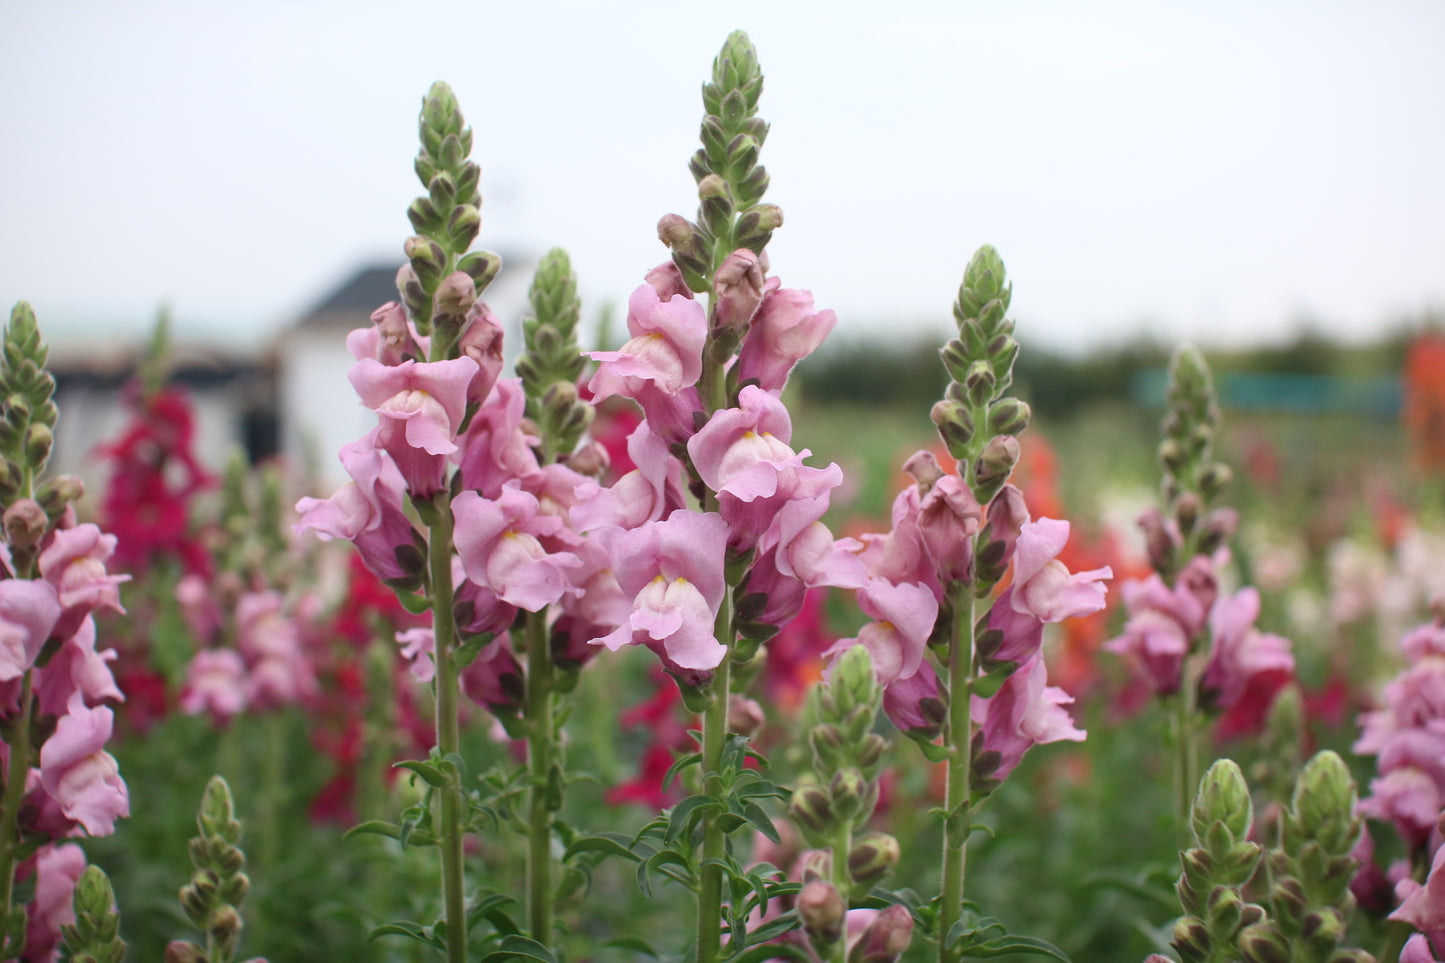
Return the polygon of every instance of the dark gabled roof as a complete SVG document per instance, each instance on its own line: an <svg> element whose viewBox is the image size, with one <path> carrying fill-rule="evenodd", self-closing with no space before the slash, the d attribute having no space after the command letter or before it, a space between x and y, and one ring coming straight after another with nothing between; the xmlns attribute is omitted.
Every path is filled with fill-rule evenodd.
<svg viewBox="0 0 1445 963"><path fill-rule="evenodd" d="M335 318L337 314L354 315L359 312L368 314L386 302L397 300L396 275L401 266L399 262L388 266L375 265L362 268L302 316L296 326L306 326L311 323L326 323Z"/></svg>

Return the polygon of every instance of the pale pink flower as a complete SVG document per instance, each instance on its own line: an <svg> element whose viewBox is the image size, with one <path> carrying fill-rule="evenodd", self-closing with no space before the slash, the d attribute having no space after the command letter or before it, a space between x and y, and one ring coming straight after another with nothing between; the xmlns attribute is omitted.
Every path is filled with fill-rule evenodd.
<svg viewBox="0 0 1445 963"><path fill-rule="evenodd" d="M129 816L128 792L115 760L104 748L113 729L113 712L107 707L86 708L78 697L73 699L68 712L58 719L55 731L41 748L40 765L42 784L46 792L59 803L65 815L79 823L91 835L107 835L113 832L115 818Z"/></svg>
<svg viewBox="0 0 1445 963"><path fill-rule="evenodd" d="M933 563L926 550L918 525L921 497L916 485L908 485L895 497L891 511L891 528L887 534L867 534L862 536L863 547L860 556L870 576L884 578L891 582L925 584L932 589L936 599L941 602L945 596Z"/></svg>
<svg viewBox="0 0 1445 963"><path fill-rule="evenodd" d="M598 368L587 387L597 400L616 395L634 398L647 386L670 395L696 384L702 369L702 350L707 336L707 323L703 308L697 301L676 295L664 303L651 283L636 288L630 297L627 325L632 337L619 351L590 352L589 356L598 362Z"/></svg>
<svg viewBox="0 0 1445 963"><path fill-rule="evenodd" d="M408 663L411 673L419 682L430 683L435 677L435 637L432 627L418 627L396 632L396 640L400 646L400 653Z"/></svg>
<svg viewBox="0 0 1445 963"><path fill-rule="evenodd" d="M631 529L650 521L656 521L685 504L682 462L669 452L667 443L653 432L647 421L642 421L627 439L628 454L636 467L616 480L612 485L604 487L591 480L584 481L576 489L576 505L571 510L572 523L581 532L609 526Z"/></svg>
<svg viewBox="0 0 1445 963"><path fill-rule="evenodd" d="M0 681L19 679L34 663L61 614L61 606L55 586L45 581L10 578L0 582Z"/></svg>
<svg viewBox="0 0 1445 963"><path fill-rule="evenodd" d="M34 856L35 889L33 899L26 907L28 918L25 949L23 958L26 962L58 959L58 952L63 926L73 925L76 921L73 905L73 895L76 883L88 864L84 851L77 843L48 844L40 848Z"/></svg>
<svg viewBox="0 0 1445 963"><path fill-rule="evenodd" d="M938 580L944 587L953 582L972 582L974 575L973 543L982 521L982 510L968 486L956 475L942 475L920 499L917 524L926 550L933 562Z"/></svg>
<svg viewBox="0 0 1445 963"><path fill-rule="evenodd" d="M77 631L60 645L43 669L39 671L35 689L41 712L62 715L74 694L79 692L87 704L92 705L108 700L123 702L125 698L115 680L108 664L118 659L118 653L112 648L96 652L96 626L93 618L88 616L82 622Z"/></svg>
<svg viewBox="0 0 1445 963"><path fill-rule="evenodd" d="M473 491L462 492L451 502L456 524L454 542L469 580L489 588L503 601L533 612L557 601L570 587L568 571L581 565L579 558L570 552L547 553L538 537L553 536L563 527L560 517L540 514L538 498L509 483L493 501Z"/></svg>
<svg viewBox="0 0 1445 963"><path fill-rule="evenodd" d="M182 577L176 584L175 596L181 615L195 642L208 645L223 625L223 615L205 578L195 573L191 573ZM310 503L315 503L316 499L302 499Z"/></svg>
<svg viewBox="0 0 1445 963"><path fill-rule="evenodd" d="M538 471L539 467L532 445L536 441L522 430L526 399L525 392L518 378L498 379L485 403L477 410L466 431L457 439L462 449L454 455L466 489L476 490L486 497L496 497L506 483Z"/></svg>
<svg viewBox="0 0 1445 963"><path fill-rule="evenodd" d="M1445 863L1445 845L1436 849L1427 879L1423 885L1410 878L1401 881L1396 888L1396 895L1401 901L1399 907L1388 916L1390 920L1407 922L1423 933L1445 935L1445 871L1441 868Z"/></svg>
<svg viewBox="0 0 1445 963"><path fill-rule="evenodd" d="M818 348L836 325L836 316L832 310L815 311L811 292L789 289L777 289L766 295L753 318L750 330L742 345L737 364L740 382L754 381L765 390L781 390L795 364Z"/></svg>
<svg viewBox="0 0 1445 963"><path fill-rule="evenodd" d="M841 639L824 653L825 657L838 655L857 644L864 645L871 657L875 675L881 685L888 686L917 674L923 662L928 640L940 609L932 591L926 586L909 583L895 584L880 578L874 578L856 594L859 608L873 620L862 627L856 638Z"/></svg>
<svg viewBox="0 0 1445 963"><path fill-rule="evenodd" d="M223 724L243 711L246 705L245 664L239 653L229 648L201 650L195 653L188 667L186 681L179 705L182 712L193 716L205 712Z"/></svg>
<svg viewBox="0 0 1445 963"><path fill-rule="evenodd" d="M791 422L786 408L779 399L755 386L747 386L740 391L738 408L718 410L687 443L688 452L700 478L714 492L730 495L744 502L773 495L777 489L779 473L787 467L800 465L807 452L795 453L788 445L791 435Z"/></svg>
<svg viewBox="0 0 1445 963"><path fill-rule="evenodd" d="M1067 521L1042 518L1022 525L1016 544L1012 604L1019 611L1031 614L1045 622L1060 622L1066 619L1099 611L1105 607L1105 587L1101 580L1112 578L1112 570L1107 566L1081 573L1071 573L1056 557L1066 544L1070 527Z"/></svg>
<svg viewBox="0 0 1445 963"><path fill-rule="evenodd" d="M445 481L446 457L459 449L454 439L465 415L468 387L479 369L475 361L467 357L435 362L406 361L392 367L370 358L363 358L350 369L348 377L363 402L380 416L380 425L374 436L376 445L391 455L414 497L428 497L440 489Z"/></svg>
<svg viewBox="0 0 1445 963"><path fill-rule="evenodd" d="M720 328L746 329L763 299L765 290L765 270L757 254L744 248L732 251L714 273L713 281L716 297L713 307L714 316L713 323ZM772 288L777 288L777 279L771 279Z"/></svg>
<svg viewBox="0 0 1445 963"><path fill-rule="evenodd" d="M497 318L484 303L477 303L470 312L470 320L461 335L458 343L463 356L476 362L477 370L468 384L466 396L469 403L480 404L485 402L498 379L504 363L503 352L503 329ZM472 284L471 278L467 277L465 283Z"/></svg>
<svg viewBox="0 0 1445 963"><path fill-rule="evenodd" d="M668 663L685 670L712 671L726 655L727 647L714 636L714 622L725 593L724 555L726 524L718 514L678 510L662 521L648 523L619 537L613 550L614 570L622 592L634 600L629 618L610 634L592 641L615 650L632 643L648 645Z"/></svg>
<svg viewBox="0 0 1445 963"><path fill-rule="evenodd" d="M1429 938L1424 934L1418 933L1409 937L1402 949L1398 958L1398 963L1440 963L1431 945ZM1445 944L1445 934L1442 934L1441 942Z"/></svg>
<svg viewBox="0 0 1445 963"><path fill-rule="evenodd" d="M1212 633L1209 659L1201 684L1211 695L1213 705L1224 710L1233 706L1245 692L1251 678L1262 672L1277 670L1294 671L1290 640L1280 636L1260 632L1254 625L1260 610L1259 592L1252 587L1245 587L1232 597L1222 597L1217 600L1210 617Z"/></svg>
<svg viewBox="0 0 1445 963"><path fill-rule="evenodd" d="M42 577L55 586L62 611L50 633L63 638L73 634L87 615L97 608L108 608L124 614L119 595L119 585L131 579L130 575L107 575L105 562L114 552L116 536L102 533L95 524L85 523L69 529L58 529L38 559Z"/></svg>
<svg viewBox="0 0 1445 963"><path fill-rule="evenodd" d="M391 456L374 446L375 431L365 438L342 447L339 459L353 480L342 486L330 499L302 498L295 505L302 518L292 529L299 536L309 529L325 540L336 538L353 541L368 570L384 581L421 577L425 570L425 542L404 512L405 480Z"/></svg>
<svg viewBox="0 0 1445 963"><path fill-rule="evenodd" d="M357 360L370 358L390 366L398 365L407 360L425 360L430 339L420 337L406 316L404 309L394 300L374 310L371 316L373 327L356 329L350 332L345 340L347 348Z"/></svg>

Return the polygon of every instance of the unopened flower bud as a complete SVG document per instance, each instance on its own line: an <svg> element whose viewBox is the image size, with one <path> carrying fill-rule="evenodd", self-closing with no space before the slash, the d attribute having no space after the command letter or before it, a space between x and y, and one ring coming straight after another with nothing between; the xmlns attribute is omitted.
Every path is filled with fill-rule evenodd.
<svg viewBox="0 0 1445 963"><path fill-rule="evenodd" d="M895 963L909 947L914 923L912 916L906 906L894 904L881 911L867 927L849 954L848 963Z"/></svg>
<svg viewBox="0 0 1445 963"><path fill-rule="evenodd" d="M1232 470L1228 465L1221 462L1210 463L1199 475L1199 486L1202 494L1207 501L1211 500L1226 488L1232 480Z"/></svg>
<svg viewBox="0 0 1445 963"><path fill-rule="evenodd" d="M814 753L816 769L821 772L830 772L843 763L843 739L842 732L836 725L825 723L814 727L810 733L810 743Z"/></svg>
<svg viewBox="0 0 1445 963"><path fill-rule="evenodd" d="M1344 936L1345 920L1340 910L1332 906L1326 906L1310 913L1304 918L1301 929L1301 940L1317 959L1327 958Z"/></svg>
<svg viewBox="0 0 1445 963"><path fill-rule="evenodd" d="M208 959L202 948L191 942L176 940L167 944L164 953L164 963L208 963Z"/></svg>
<svg viewBox="0 0 1445 963"><path fill-rule="evenodd" d="M32 499L22 499L13 503L4 511L3 522L6 538L13 552L23 552L32 551L37 548L49 524L49 519L45 511L38 502Z"/></svg>
<svg viewBox="0 0 1445 963"><path fill-rule="evenodd" d="M1182 534L1186 537L1192 533L1200 518L1203 508L1202 502L1198 495L1193 492L1185 491L1175 499L1172 506L1175 519Z"/></svg>
<svg viewBox="0 0 1445 963"><path fill-rule="evenodd" d="M840 820L853 820L861 814L862 803L868 792L869 783L860 770L850 765L838 770L830 781L829 788L834 813Z"/></svg>
<svg viewBox="0 0 1445 963"><path fill-rule="evenodd" d="M1246 927L1240 933L1238 947L1247 963L1288 963L1293 958L1289 946L1274 924L1269 921L1262 921Z"/></svg>
<svg viewBox="0 0 1445 963"><path fill-rule="evenodd" d="M1360 827L1354 814L1357 794L1354 782L1346 765L1338 754L1326 749L1312 757L1297 778L1291 808L1298 821L1302 838L1316 840L1330 855L1342 855L1349 852L1357 840Z"/></svg>
<svg viewBox="0 0 1445 963"><path fill-rule="evenodd" d="M502 265L502 260L498 254L488 251L475 251L464 256L457 262L457 269L472 278L474 291L479 292L483 291L497 275Z"/></svg>
<svg viewBox="0 0 1445 963"><path fill-rule="evenodd" d="M478 208L471 204L460 204L453 209L447 220L446 232L452 241L456 250L465 250L475 238L480 228L481 218Z"/></svg>
<svg viewBox="0 0 1445 963"><path fill-rule="evenodd" d="M53 446L54 440L52 430L42 422L32 422L27 428L24 441L24 455L29 465L37 469L41 468L48 462Z"/></svg>
<svg viewBox="0 0 1445 963"><path fill-rule="evenodd" d="M1009 436L995 436L989 440L973 465L973 482L980 501L986 501L992 498L1007 480L1020 456L1020 446L1016 438Z"/></svg>
<svg viewBox="0 0 1445 963"><path fill-rule="evenodd" d="M756 251L766 245L772 233L782 226L784 220L782 211L778 206L771 204L761 204L742 213L738 219L734 229L734 241L741 247ZM755 167L754 175L764 169ZM751 196L760 196L761 192Z"/></svg>
<svg viewBox="0 0 1445 963"><path fill-rule="evenodd" d="M817 845L825 845L830 841L836 825L836 818L833 811L832 801L826 789L816 785L810 785L797 788L792 797L789 808L791 816L811 842Z"/></svg>
<svg viewBox="0 0 1445 963"><path fill-rule="evenodd" d="M717 299L714 304L713 327L743 330L751 321L763 299L764 291L764 275L757 255L749 249L741 248L730 253L714 274L714 288Z"/></svg>
<svg viewBox="0 0 1445 963"><path fill-rule="evenodd" d="M830 851L825 849L805 850L798 858L797 871L801 879L805 883L815 878L827 880L831 878L832 872L832 856Z"/></svg>
<svg viewBox="0 0 1445 963"><path fill-rule="evenodd" d="M1184 961L1203 961L1209 957L1212 942L1207 928L1202 920L1186 915L1176 921L1172 934L1172 944Z"/></svg>
<svg viewBox="0 0 1445 963"><path fill-rule="evenodd" d="M416 273L409 264L405 264L398 271L396 278L396 286L402 303L405 307L409 316L418 324L419 329L430 324L430 300Z"/></svg>
<svg viewBox="0 0 1445 963"><path fill-rule="evenodd" d="M442 216L429 198L417 197L408 208L408 217L413 228L418 234L429 235L437 233L442 226Z"/></svg>
<svg viewBox="0 0 1445 963"><path fill-rule="evenodd" d="M690 243L695 232L692 224L683 217L676 214L666 214L659 220L657 229L659 238L668 248L686 248Z"/></svg>
<svg viewBox="0 0 1445 963"><path fill-rule="evenodd" d="M377 330L378 340L378 360L389 366L400 365L408 356L415 357L420 353L412 338L406 320L406 314L398 302L389 302L372 312L371 319Z"/></svg>
<svg viewBox="0 0 1445 963"><path fill-rule="evenodd" d="M848 868L850 877L858 884L872 884L892 870L901 860L901 848L896 838L885 833L869 832L858 837L848 854Z"/></svg>
<svg viewBox="0 0 1445 963"><path fill-rule="evenodd" d="M757 701L732 693L729 698L727 724L729 733L750 737L756 734L765 723L765 713Z"/></svg>
<svg viewBox="0 0 1445 963"><path fill-rule="evenodd" d="M565 461L568 467L579 474L594 478L600 478L610 466L610 458L604 446L595 441L585 445L567 457Z"/></svg>
<svg viewBox="0 0 1445 963"><path fill-rule="evenodd" d="M404 241L403 250L418 278L425 287L431 287L439 281L446 264L446 256L440 245L426 235L415 235Z"/></svg>
<svg viewBox="0 0 1445 963"><path fill-rule="evenodd" d="M1238 514L1233 508L1221 507L1213 510L1205 516L1199 538L1199 550L1201 554L1210 555L1226 544L1233 535L1238 525Z"/></svg>
<svg viewBox="0 0 1445 963"><path fill-rule="evenodd" d="M957 458L964 457L974 434L974 424L967 406L955 400L946 399L936 403L931 410L930 416L951 455Z"/></svg>
<svg viewBox="0 0 1445 963"><path fill-rule="evenodd" d="M823 953L827 947L843 937L847 905L835 886L821 878L814 878L804 884L796 899L796 910L809 940L816 949Z"/></svg>
<svg viewBox="0 0 1445 963"><path fill-rule="evenodd" d="M434 296L434 316L448 316L460 319L465 317L478 300L472 278L464 272L455 271L444 279L438 287Z"/></svg>
<svg viewBox="0 0 1445 963"><path fill-rule="evenodd" d="M1247 837L1253 818L1252 804L1247 784L1238 764L1229 759L1220 759L1213 764L1202 779L1191 812L1192 830L1200 845L1204 844L1212 824L1221 822L1231 834L1231 843L1242 841Z"/></svg>
<svg viewBox="0 0 1445 963"><path fill-rule="evenodd" d="M1017 435L1028 426L1031 416L1031 410L1028 404L1016 398L1004 397L997 402L989 409L988 420L990 432L997 435Z"/></svg>
<svg viewBox="0 0 1445 963"><path fill-rule="evenodd" d="M903 465L903 470L913 476L918 487L920 495L925 495L932 489L935 483L945 475L935 456L930 451L920 450L912 455Z"/></svg>
<svg viewBox="0 0 1445 963"><path fill-rule="evenodd" d="M981 407L990 401L997 386L997 380L991 365L985 359L972 362L961 383L967 395L968 400L976 407Z"/></svg>
<svg viewBox="0 0 1445 963"><path fill-rule="evenodd" d="M1237 889L1227 886L1217 886L1209 895L1207 901L1210 929L1216 933L1233 933L1238 926L1242 917L1243 900Z"/></svg>
<svg viewBox="0 0 1445 963"><path fill-rule="evenodd" d="M1162 466L1168 474L1174 475L1179 473L1186 463L1186 454L1178 441L1172 438L1167 437L1158 445L1157 456Z"/></svg>

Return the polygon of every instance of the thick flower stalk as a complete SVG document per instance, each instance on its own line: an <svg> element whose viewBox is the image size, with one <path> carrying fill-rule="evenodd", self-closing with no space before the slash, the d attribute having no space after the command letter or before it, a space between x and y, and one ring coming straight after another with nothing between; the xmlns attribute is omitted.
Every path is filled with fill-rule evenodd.
<svg viewBox="0 0 1445 963"><path fill-rule="evenodd" d="M1006 483L1021 453L1017 435L1029 424L1029 406L1007 394L1018 349L1007 313L1011 294L998 253L985 246L968 265L953 312L960 332L940 353L952 382L931 415L958 471L946 474L932 455L921 451L905 465L916 481L895 499L890 533L864 536L858 556L868 581L857 591L860 608L874 619L853 639L841 640L830 652L843 652L855 644L867 649L884 694L883 707L897 726L947 766L941 901L934 934L941 963L959 958L970 934L958 931L963 912L967 841L976 807L1019 762L1028 748L1039 743L1084 739L1065 708L1073 699L1048 684L1041 652L1044 625L1101 610L1109 568L1072 574L1057 557L1069 537L1067 521L1030 518L1021 493Z"/></svg>
<svg viewBox="0 0 1445 963"><path fill-rule="evenodd" d="M1290 640L1260 631L1254 626L1260 610L1259 591L1247 586L1230 595L1220 592L1220 571L1228 560L1227 545L1237 525L1237 512L1216 502L1232 476L1228 466L1212 458L1213 444L1220 420L1209 368L1197 350L1186 346L1175 353L1169 368L1168 410L1161 425L1163 438L1158 448L1164 508L1147 510L1139 519L1153 575L1124 584L1121 588L1128 616L1122 635L1105 643L1105 648L1125 657L1153 690L1173 703L1175 795L1182 833L1197 776L1199 729L1206 715L1230 710L1241 702L1254 679L1267 673L1284 678L1294 671Z"/></svg>
<svg viewBox="0 0 1445 963"><path fill-rule="evenodd" d="M0 793L0 957L43 958L59 944L62 926L75 922L70 895L86 863L80 847L58 842L71 835L108 835L118 818L130 815L128 790L107 747L115 723L111 704L124 699L108 667L116 652L97 649L94 611L104 608L122 612L118 586L129 577L106 572L117 541L93 524L77 524L72 504L83 491L77 478L45 476L58 411L51 397L55 381L45 369L46 354L32 310L23 301L15 307L5 331L0 369L0 502L5 540L0 586L0 735L4 741L3 789ZM17 898L17 881L34 877L34 897L23 906Z"/></svg>

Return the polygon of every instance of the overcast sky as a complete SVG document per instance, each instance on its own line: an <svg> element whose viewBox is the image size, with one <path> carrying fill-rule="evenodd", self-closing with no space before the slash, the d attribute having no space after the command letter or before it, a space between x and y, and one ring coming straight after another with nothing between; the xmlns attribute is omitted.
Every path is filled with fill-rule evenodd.
<svg viewBox="0 0 1445 963"><path fill-rule="evenodd" d="M1134 3L983 2L778 4L469 2L45 3L0 5L0 303L29 298L54 338L93 328L145 330L160 302L172 304L179 331L254 343L277 331L363 263L401 263L420 98L435 78L451 83L476 134L473 157L483 167L483 247L534 255L559 244L572 254L589 312L625 296L665 253L654 232L660 214L695 214L696 196L685 162L696 146L700 85L729 30L749 30L767 78L760 112L773 126L762 155L787 221L770 248L774 272L839 313L840 333L944 331L961 270L978 244L995 243L1011 270L1021 341L1063 350L1121 341L1138 330L1211 342L1285 338L1306 317L1329 332L1362 339L1445 301L1445 3L1422 2Z"/></svg>

